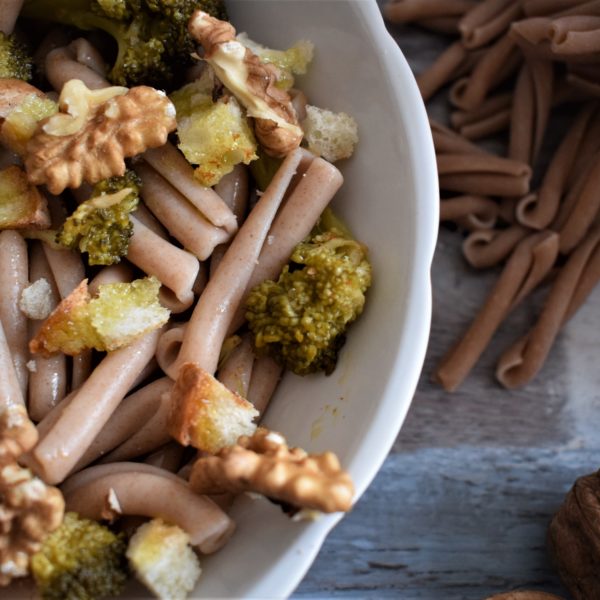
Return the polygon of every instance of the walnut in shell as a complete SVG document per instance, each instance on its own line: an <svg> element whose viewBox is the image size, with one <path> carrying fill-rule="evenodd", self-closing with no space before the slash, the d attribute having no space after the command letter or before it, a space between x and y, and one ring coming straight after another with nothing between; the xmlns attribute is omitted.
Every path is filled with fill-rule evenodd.
<svg viewBox="0 0 600 600"><path fill-rule="evenodd" d="M190 34L203 46L205 59L213 68L218 78L247 110L248 116L253 117L256 136L267 154L276 157L283 157L300 145L304 133L298 123L297 117L288 93L276 87L278 70L274 65L262 63L256 55L235 39L235 29L228 23L215 18L198 9L192 16L189 23Z"/></svg>
<svg viewBox="0 0 600 600"><path fill-rule="evenodd" d="M190 486L200 494L256 492L298 508L312 509L325 512L347 511L351 508L354 489L350 476L342 470L335 454L328 452L321 455L309 455L300 448L289 448L281 435L264 428L258 428L253 436L241 436L236 445L226 447L213 456L199 458L193 466L190 476Z"/></svg>
<svg viewBox="0 0 600 600"><path fill-rule="evenodd" d="M548 534L548 543L560 576L575 600L588 600L600 598L600 472L578 478L551 522Z"/></svg>
<svg viewBox="0 0 600 600"><path fill-rule="evenodd" d="M30 181L37 185L45 184L51 193L60 194L66 187L77 188L84 182L95 183L108 177L124 174L126 168L124 159L142 153L147 149L161 146L166 143L168 134L176 128L175 109L164 93L147 86L130 88L109 88L91 91L80 81L72 80L64 86L59 102L61 112L41 121L26 148L25 166Z"/></svg>

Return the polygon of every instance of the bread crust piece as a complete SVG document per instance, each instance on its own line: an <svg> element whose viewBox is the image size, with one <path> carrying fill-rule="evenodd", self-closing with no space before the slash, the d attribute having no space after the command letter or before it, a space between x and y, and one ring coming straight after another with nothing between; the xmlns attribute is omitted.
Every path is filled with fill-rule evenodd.
<svg viewBox="0 0 600 600"><path fill-rule="evenodd" d="M259 413L250 402L227 388L210 374L194 363L184 363L181 368L175 385L171 394L171 411L168 424L169 433L180 443L185 446L190 445L210 453L216 453L224 447L235 443L239 436L252 434L257 427L252 421Z"/></svg>

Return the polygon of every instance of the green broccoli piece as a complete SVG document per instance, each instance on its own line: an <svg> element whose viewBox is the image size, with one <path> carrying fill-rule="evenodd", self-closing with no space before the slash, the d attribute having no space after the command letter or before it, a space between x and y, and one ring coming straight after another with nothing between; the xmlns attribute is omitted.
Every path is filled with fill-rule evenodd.
<svg viewBox="0 0 600 600"><path fill-rule="evenodd" d="M126 542L123 535L116 535L106 527L96 522L82 518L72 512L66 514L60 527L46 538L40 551L31 558L31 571L43 600L90 600L119 594L124 586L127 579Z"/></svg>
<svg viewBox="0 0 600 600"><path fill-rule="evenodd" d="M134 172L129 171L123 176L106 179L95 185L90 199L82 203L64 223L58 233L57 242L65 247L88 253L88 264L93 265L107 265L120 262L121 257L127 254L130 237L133 233L133 225L128 216L138 207L141 182Z"/></svg>
<svg viewBox="0 0 600 600"><path fill-rule="evenodd" d="M21 42L17 38L14 34L8 35L0 31L0 79L9 78L30 81L32 77L32 70L33 62L28 53L26 46Z"/></svg>
<svg viewBox="0 0 600 600"><path fill-rule="evenodd" d="M335 369L338 353L344 342L346 329L362 312L365 300L365 293L371 283L371 270L365 246L352 238L349 232L330 211L326 211L308 239L297 245L277 281L268 280L256 286L246 300L246 316L258 352L270 355L284 367L300 375L321 371L329 374Z"/></svg>
<svg viewBox="0 0 600 600"><path fill-rule="evenodd" d="M200 8L217 17L223 17L224 9L222 0L26 0L21 13L23 17L42 19L87 30L100 29L113 37L117 45L117 55L108 77L113 84L128 86L143 84L159 87L169 87L175 76L192 63L191 55L195 49L195 44L187 31L187 22L195 9Z"/></svg>

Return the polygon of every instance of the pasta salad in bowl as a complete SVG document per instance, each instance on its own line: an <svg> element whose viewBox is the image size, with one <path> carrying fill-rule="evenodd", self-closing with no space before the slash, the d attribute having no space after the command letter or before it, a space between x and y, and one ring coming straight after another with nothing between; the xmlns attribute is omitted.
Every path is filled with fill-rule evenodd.
<svg viewBox="0 0 600 600"><path fill-rule="evenodd" d="M385 30L376 3L366 0L281 1L259 0L7 0L0 16L0 380L0 497L1 501L0 594L28 598L34 585L41 598L160 597L285 597L291 593L314 559L328 532L359 498L379 469L404 420L420 373L428 337L431 306L429 271L437 228L437 177L427 117L409 67Z"/></svg>

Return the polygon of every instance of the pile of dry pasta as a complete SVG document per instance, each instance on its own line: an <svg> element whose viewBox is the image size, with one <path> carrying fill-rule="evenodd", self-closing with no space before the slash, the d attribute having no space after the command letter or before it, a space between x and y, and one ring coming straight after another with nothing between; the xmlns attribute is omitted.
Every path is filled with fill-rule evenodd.
<svg viewBox="0 0 600 600"><path fill-rule="evenodd" d="M468 375L506 317L540 285L547 289L544 305L531 329L502 352L497 363L496 378L507 389L525 385L540 371L561 328L580 307L600 279L600 6L599 0L400 0L385 5L384 14L391 23L412 23L450 37L448 48L416 79L425 102L448 85L452 127L431 122L438 167L441 196L440 220L452 222L467 233L463 245L464 257L475 270L503 265L498 279L465 334L444 357L435 372L435 379L448 391L456 390ZM547 138L547 126L553 111L567 111L574 116L547 165L538 160ZM506 132L509 139L505 157L489 153L474 142Z"/></svg>

